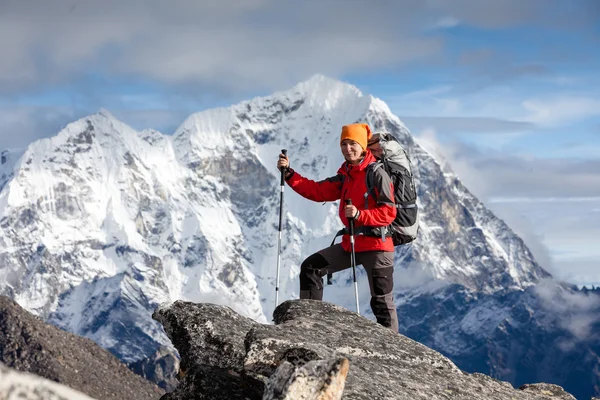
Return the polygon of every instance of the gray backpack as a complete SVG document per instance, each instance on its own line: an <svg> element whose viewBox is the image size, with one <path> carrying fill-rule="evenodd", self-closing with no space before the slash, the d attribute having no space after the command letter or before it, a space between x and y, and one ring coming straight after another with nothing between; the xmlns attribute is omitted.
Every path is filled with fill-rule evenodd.
<svg viewBox="0 0 600 400"><path fill-rule="evenodd" d="M414 182L410 160L406 151L396 139L390 133L381 133L379 136L379 143L383 150L383 154L380 160L370 165L367 170L367 193L371 195L376 201L376 194L374 188L374 172L379 168L384 168L392 180L394 187L394 195L397 211L396 218L388 228L387 235L391 236L395 246L411 242L416 238L418 232L419 218L419 213L417 205L417 194Z"/></svg>

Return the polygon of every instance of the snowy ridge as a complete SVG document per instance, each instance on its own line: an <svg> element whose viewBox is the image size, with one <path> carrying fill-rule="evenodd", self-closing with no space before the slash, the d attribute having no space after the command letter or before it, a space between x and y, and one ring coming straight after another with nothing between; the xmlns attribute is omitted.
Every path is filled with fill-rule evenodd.
<svg viewBox="0 0 600 400"><path fill-rule="evenodd" d="M262 322L268 322L273 311L279 201L279 173L274 166L280 150L286 147L294 170L316 181L334 175L343 160L339 150L339 132L343 124L365 121L375 130L392 132L411 153L423 213L420 238L412 245L397 248L396 283L406 279L407 270L422 277L457 283L473 289L491 292L509 289L522 290L548 275L535 262L522 241L468 192L456 178L450 182L434 159L415 143L407 128L381 100L361 93L356 87L318 75L291 89L229 107L196 113L187 118L172 137L151 130L137 132L103 111L67 125L57 136L33 143L22 156L14 173L0 194L0 292L16 299L22 306L68 330L92 338L126 361L133 361L169 342L149 315L159 304L179 299L228 305L241 313ZM286 187L280 300L297 297L299 264L306 256L327 245L341 225L337 217L337 203L313 204L292 192ZM326 288L325 299L353 309L354 300L349 271L336 276L335 285ZM368 309L369 291L361 269L361 309ZM136 345L123 341L123 337L135 338Z"/></svg>

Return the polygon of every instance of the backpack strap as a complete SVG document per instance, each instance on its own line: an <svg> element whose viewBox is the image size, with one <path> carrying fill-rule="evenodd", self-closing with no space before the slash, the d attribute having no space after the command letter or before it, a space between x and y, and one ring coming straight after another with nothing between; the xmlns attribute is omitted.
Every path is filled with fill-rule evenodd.
<svg viewBox="0 0 600 400"><path fill-rule="evenodd" d="M377 199L375 191L374 183L374 179L375 171L384 165L380 162L372 162L367 166L366 175L366 183L367 193L366 191L365 196L366 205L368 205L367 198L369 194L373 197L374 201L377 202Z"/></svg>
<svg viewBox="0 0 600 400"><path fill-rule="evenodd" d="M341 236L346 233L347 233L346 228L342 228L344 229L339 230L334 237L330 245L330 247L333 246L337 237ZM332 285L332 280L331 282L332 277L332 273L328 273L327 276L327 285Z"/></svg>
<svg viewBox="0 0 600 400"><path fill-rule="evenodd" d="M368 209L368 195L370 194L375 202L377 203L377 196L375 190L375 174L377 170L384 167L385 158L383 161L379 161L370 163L367 167L366 176L366 183L367 191L364 196L365 198L365 208ZM380 233L376 235L374 235L373 228L371 227L364 227L363 234L373 236L381 236L382 243L386 241L387 236L391 236L389 226L379 229Z"/></svg>

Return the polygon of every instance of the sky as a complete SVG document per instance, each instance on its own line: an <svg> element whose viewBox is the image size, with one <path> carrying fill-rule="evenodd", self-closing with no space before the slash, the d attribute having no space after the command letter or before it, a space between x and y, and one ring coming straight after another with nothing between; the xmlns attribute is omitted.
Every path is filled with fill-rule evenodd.
<svg viewBox="0 0 600 400"><path fill-rule="evenodd" d="M347 82L385 101L393 112L403 120L421 145L451 166L468 188L523 238L541 265L555 276L577 284L600 285L600 0L309 0L222 0L218 1L93 0L0 0L0 148L23 148L36 139L55 135L64 124L104 108L136 129L153 128L169 135L191 113L240 101L286 89L318 73Z"/></svg>

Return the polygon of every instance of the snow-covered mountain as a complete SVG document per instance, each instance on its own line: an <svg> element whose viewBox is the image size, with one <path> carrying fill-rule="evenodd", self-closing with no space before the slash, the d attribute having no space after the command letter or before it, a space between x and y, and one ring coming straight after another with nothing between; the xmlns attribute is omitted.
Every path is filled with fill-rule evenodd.
<svg viewBox="0 0 600 400"><path fill-rule="evenodd" d="M448 283L487 296L513 291L522 292L550 275L538 265L523 241L464 187L456 175L441 165L414 141L407 128L383 101L360 92L356 87L317 75L291 89L229 107L192 114L171 137L155 131L136 132L104 110L68 125L55 137L34 142L23 152L2 152L0 174L0 292L17 300L22 306L65 329L91 338L127 362L134 362L169 343L161 328L150 317L156 305L178 299L223 304L260 322L269 322L274 305L279 199L279 173L275 167L280 149L287 148L293 169L316 180L333 175L343 160L338 146L341 125L360 121L369 123L375 131L392 132L406 147L412 157L421 211L420 236L413 244L397 248L395 280L398 302L403 305ZM337 203L311 203L286 188L280 301L298 296L298 269L303 258L328 244L341 225L337 217ZM334 285L326 287L325 299L354 309L350 272L337 274ZM369 292L365 277L359 273L361 310L369 310Z"/></svg>
<svg viewBox="0 0 600 400"><path fill-rule="evenodd" d="M490 294L470 290L458 285L450 285L425 293L406 293L398 298L397 306L401 333L444 354L463 370L469 372L480 372L511 383L516 387L533 382L550 382L561 385L578 399L589 399L600 394L600 291L579 290L548 279L524 290L507 291Z"/></svg>

